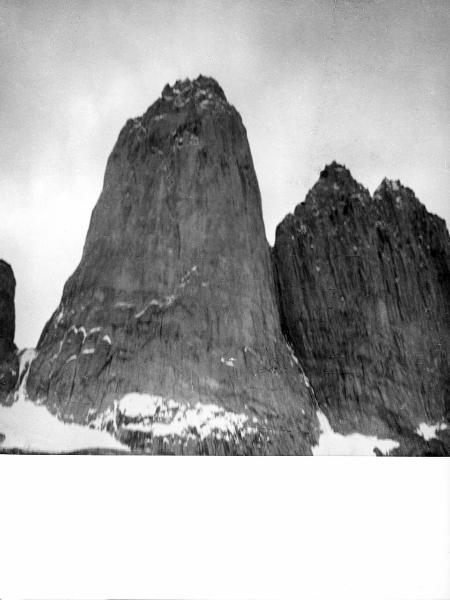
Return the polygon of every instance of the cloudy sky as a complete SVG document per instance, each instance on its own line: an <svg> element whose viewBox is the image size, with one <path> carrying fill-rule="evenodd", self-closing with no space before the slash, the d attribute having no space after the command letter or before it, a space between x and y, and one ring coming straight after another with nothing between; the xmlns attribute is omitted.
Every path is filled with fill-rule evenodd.
<svg viewBox="0 0 450 600"><path fill-rule="evenodd" d="M345 1L253 2L249 1L127 2L27 2L0 0L0 257L11 263L16 275L17 346L34 346L44 325L59 302L64 283L80 259L91 212L100 193L106 159L126 119L141 114L157 98L166 83L201 73L215 77L241 114L246 125L261 190L268 240L273 243L275 226L305 195L323 166L335 159L349 167L355 177L372 191L384 177L397 178L413 189L429 210L450 221L448 193L450 180L449 133L449 2L424 1Z"/></svg>

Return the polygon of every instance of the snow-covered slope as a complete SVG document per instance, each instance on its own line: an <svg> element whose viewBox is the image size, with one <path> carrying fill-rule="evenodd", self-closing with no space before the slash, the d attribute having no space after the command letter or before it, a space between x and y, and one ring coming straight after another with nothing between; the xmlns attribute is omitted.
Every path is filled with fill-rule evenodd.
<svg viewBox="0 0 450 600"><path fill-rule="evenodd" d="M92 449L100 449L128 451L128 447L122 444L108 432L92 429L86 426L62 422L48 411L46 407L21 398L10 407L0 406L0 434L5 437L0 443L0 451L14 449L32 452L57 453L80 451Z"/></svg>

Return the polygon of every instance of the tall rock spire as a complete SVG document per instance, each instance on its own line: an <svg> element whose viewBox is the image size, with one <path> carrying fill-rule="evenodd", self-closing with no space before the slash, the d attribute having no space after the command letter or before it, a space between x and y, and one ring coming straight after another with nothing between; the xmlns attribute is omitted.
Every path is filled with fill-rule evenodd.
<svg viewBox="0 0 450 600"><path fill-rule="evenodd" d="M130 445L147 451L202 452L309 453L317 438L318 425L308 384L282 336L276 304L269 249L265 236L259 190L245 130L238 112L229 104L217 81L201 76L194 81L184 80L165 87L161 97L141 116L126 123L109 158L102 192L92 215L81 262L65 286L61 302L42 333L28 379L28 396L42 401L62 419L109 428Z"/></svg>

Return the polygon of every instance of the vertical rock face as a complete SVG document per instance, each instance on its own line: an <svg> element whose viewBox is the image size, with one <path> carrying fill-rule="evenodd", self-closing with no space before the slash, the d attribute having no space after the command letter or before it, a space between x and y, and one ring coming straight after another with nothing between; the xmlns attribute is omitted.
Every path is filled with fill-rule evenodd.
<svg viewBox="0 0 450 600"><path fill-rule="evenodd" d="M0 259L0 402L4 401L9 392L14 388L18 375L18 360L16 354L16 347L14 343L15 327L15 308L14 304L15 288L16 284L12 268L9 264Z"/></svg>
<svg viewBox="0 0 450 600"><path fill-rule="evenodd" d="M120 438L148 451L309 453L317 438L318 425L308 384L281 334L269 253L262 217L260 195L245 130L240 117L215 81L201 76L193 82L187 80L168 87L142 117L127 121L108 160L102 193L93 212L81 262L64 287L61 303L42 333L28 379L28 394L64 419L112 428Z"/></svg>
<svg viewBox="0 0 450 600"><path fill-rule="evenodd" d="M283 327L311 381L319 404L335 430L345 434L357 432L400 440L399 454L449 452L449 382L450 249L449 236L443 220L428 213L411 190L394 181L384 180L371 198L367 190L355 181L345 167L333 163L326 167L302 204L278 226L273 254Z"/></svg>

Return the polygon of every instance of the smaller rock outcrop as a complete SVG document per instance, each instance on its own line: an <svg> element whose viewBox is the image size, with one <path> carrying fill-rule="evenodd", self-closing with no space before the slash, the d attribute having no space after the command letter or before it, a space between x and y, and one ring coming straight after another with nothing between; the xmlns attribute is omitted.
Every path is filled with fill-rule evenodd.
<svg viewBox="0 0 450 600"><path fill-rule="evenodd" d="M16 347L14 343L15 325L15 308L14 304L15 288L16 284L12 268L8 263L0 259L0 402L5 402L8 395L14 388L16 384L18 376L18 360L16 352Z"/></svg>
<svg viewBox="0 0 450 600"><path fill-rule="evenodd" d="M437 216L429 214L410 189L395 181L384 180L371 198L369 192L351 176L350 170L334 162L321 171L320 177L303 202L278 226L273 254L283 327L314 388L318 403L336 432L343 434L361 433L400 441L395 454L445 454L449 448L449 389L450 242L445 222Z"/></svg>

